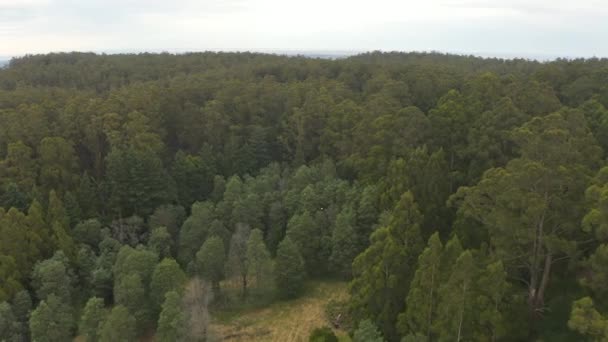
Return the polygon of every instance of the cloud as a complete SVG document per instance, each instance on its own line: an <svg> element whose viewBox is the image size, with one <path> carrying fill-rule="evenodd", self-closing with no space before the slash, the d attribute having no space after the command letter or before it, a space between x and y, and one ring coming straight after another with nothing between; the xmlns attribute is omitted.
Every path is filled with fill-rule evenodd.
<svg viewBox="0 0 608 342"><path fill-rule="evenodd" d="M402 50L427 49L464 52L555 53L573 55L608 55L608 49L603 42L608 34L608 1L602 0L526 0L310 0L303 2L274 0L0 0L0 55L72 50L87 50L104 51L127 50L135 51L172 49L189 50L222 49L322 49L335 50L396 49Z"/></svg>

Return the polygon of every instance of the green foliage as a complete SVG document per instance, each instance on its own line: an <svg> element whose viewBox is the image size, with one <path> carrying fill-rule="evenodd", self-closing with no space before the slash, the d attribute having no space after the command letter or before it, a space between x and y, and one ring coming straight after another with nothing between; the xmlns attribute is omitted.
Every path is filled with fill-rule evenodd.
<svg viewBox="0 0 608 342"><path fill-rule="evenodd" d="M273 287L273 264L268 250L264 242L262 230L257 229L253 229L249 235L246 247L246 258L247 276L250 283L259 291L267 291Z"/></svg>
<svg viewBox="0 0 608 342"><path fill-rule="evenodd" d="M67 261L62 253L58 251L53 258L44 261L37 264L34 269L32 275L36 295L39 300L45 300L52 295L57 299L65 303L70 303L73 290L73 278Z"/></svg>
<svg viewBox="0 0 608 342"><path fill-rule="evenodd" d="M608 147L608 114L607 61L602 59L538 61L489 59L431 53L372 52L337 60L245 53L98 55L90 53L66 53L17 57L0 74L0 289L2 317L13 317L12 340L70 340L72 334L41 334L52 318L44 312L81 312L85 300L95 295L107 303L122 302L133 318L136 333L153 328L166 291L174 288L171 277L155 277L158 259L174 258L193 275L204 271L217 292L224 275L252 293L269 295L277 279L283 296L296 296L305 276L353 278L351 289L354 321L371 320L389 340L412 341L454 339L454 322L461 322L462 340L554 340L582 332L590 339L600 339L606 309L608 242L607 174L602 161ZM187 334L165 340L208 337L208 288L203 284L183 298ZM595 303L576 302L572 315L592 319L573 319L572 331L564 331L571 300L587 296ZM40 301L30 335L26 328L32 301L25 288ZM438 237L452 238L442 247ZM252 234L241 234L245 226L252 228ZM180 300L173 298L174 314Z"/></svg>
<svg viewBox="0 0 608 342"><path fill-rule="evenodd" d="M79 334L85 337L86 341L95 342L99 341L99 335L106 319L107 311L104 306L103 298L92 297L87 302L83 310L79 326Z"/></svg>
<svg viewBox="0 0 608 342"><path fill-rule="evenodd" d="M429 239L427 246L423 251L418 258L418 265L414 277L410 286L406 301L406 311L399 315L398 327L399 331L402 335L407 335L410 333L418 333L423 334L426 338L430 338L432 328L437 315L439 296L438 292L441 281L441 260L443 252L443 246L439 238L438 233L434 233Z"/></svg>
<svg viewBox="0 0 608 342"><path fill-rule="evenodd" d="M135 341L137 334L135 318L130 314L128 309L121 305L117 305L111 310L102 326L100 334L100 341L109 341L126 342Z"/></svg>
<svg viewBox="0 0 608 342"><path fill-rule="evenodd" d="M54 295L50 294L45 300L41 301L37 308L32 312L29 322L32 341L49 342L59 342L68 341L72 338L75 325L72 315L72 311L69 305L65 303ZM53 330L48 328L53 326Z"/></svg>
<svg viewBox="0 0 608 342"><path fill-rule="evenodd" d="M150 297L157 311L160 311L161 306L165 300L165 294L171 291L181 292L186 282L186 275L174 259L165 258L155 267L150 284Z"/></svg>
<svg viewBox="0 0 608 342"><path fill-rule="evenodd" d="M312 342L338 342L338 338L337 337L331 329L332 328L326 327L320 327L322 328L317 328L313 330L309 337L309 341Z"/></svg>
<svg viewBox="0 0 608 342"><path fill-rule="evenodd" d="M159 258L171 257L172 255L173 240L166 227L160 226L161 227L154 228L151 233L147 244L148 248L158 254Z"/></svg>
<svg viewBox="0 0 608 342"><path fill-rule="evenodd" d="M170 342L182 340L185 333L186 325L186 316L182 308L181 297L179 293L175 291L170 291L166 293L162 308L158 322L158 326L156 334L156 339L160 342Z"/></svg>
<svg viewBox="0 0 608 342"><path fill-rule="evenodd" d="M422 217L411 193L405 192L393 210L387 226L378 229L371 235L371 245L361 254L356 258L353 264L353 279L351 283L352 304L356 319L368 317L377 322L383 334L389 338L397 335L395 325L398 315L403 309L410 282L415 272L416 260L423 247L420 232L420 225Z"/></svg>
<svg viewBox="0 0 608 342"><path fill-rule="evenodd" d="M193 268L195 274L210 282L216 292L220 290L219 283L224 277L225 272L224 271L226 258L223 241L219 237L213 236L208 238L197 253L194 261Z"/></svg>
<svg viewBox="0 0 608 342"><path fill-rule="evenodd" d="M355 216L353 210L350 208L344 208L336 218L335 225L332 237L332 252L330 259L331 267L335 274L337 274L346 279L350 278L352 274L351 268L352 262L358 253L358 242L360 240L355 229L356 225Z"/></svg>
<svg viewBox="0 0 608 342"><path fill-rule="evenodd" d="M179 235L178 250L178 259L182 265L187 265L194 259L195 255L206 240L212 223L215 216L214 213L214 205L210 202L197 202L192 205L191 214L184 222L181 227Z"/></svg>
<svg viewBox="0 0 608 342"><path fill-rule="evenodd" d="M368 319L367 319L360 322L357 328L354 333L353 338L353 342L381 342L385 341L381 334L378 330L376 326Z"/></svg>
<svg viewBox="0 0 608 342"><path fill-rule="evenodd" d="M171 190L168 185L169 179L160 159L154 152L147 150L140 151L131 149L115 149L106 157L107 168L106 172L109 186L111 208L121 217L127 217L135 214L144 215L149 214L160 205L168 202L171 197Z"/></svg>
<svg viewBox="0 0 608 342"><path fill-rule="evenodd" d="M283 298L292 298L296 297L302 292L306 275L303 258L298 249L297 245L287 235L283 240L278 247L276 259L275 274L275 279L279 295Z"/></svg>

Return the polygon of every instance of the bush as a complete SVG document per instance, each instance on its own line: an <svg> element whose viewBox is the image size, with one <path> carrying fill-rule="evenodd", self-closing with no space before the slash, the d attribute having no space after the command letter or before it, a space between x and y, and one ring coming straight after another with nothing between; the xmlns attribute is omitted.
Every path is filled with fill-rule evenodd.
<svg viewBox="0 0 608 342"><path fill-rule="evenodd" d="M338 342L338 338L337 337L331 329L332 328L326 327L322 327L320 328L316 328L311 334L309 338L309 342Z"/></svg>

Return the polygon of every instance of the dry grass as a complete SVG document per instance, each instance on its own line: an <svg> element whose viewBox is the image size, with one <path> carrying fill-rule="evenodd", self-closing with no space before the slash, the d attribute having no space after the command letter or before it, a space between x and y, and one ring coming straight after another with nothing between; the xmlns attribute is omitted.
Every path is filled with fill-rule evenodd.
<svg viewBox="0 0 608 342"><path fill-rule="evenodd" d="M316 282L310 284L309 289L301 298L294 300L274 303L266 308L234 313L223 319L217 319L212 324L212 330L219 340L239 342L239 341L266 342L286 342L307 341L311 331L318 327L330 325L325 316L325 306L330 299L344 299L348 298L346 283L338 282ZM344 340L346 334L340 330L335 332Z"/></svg>

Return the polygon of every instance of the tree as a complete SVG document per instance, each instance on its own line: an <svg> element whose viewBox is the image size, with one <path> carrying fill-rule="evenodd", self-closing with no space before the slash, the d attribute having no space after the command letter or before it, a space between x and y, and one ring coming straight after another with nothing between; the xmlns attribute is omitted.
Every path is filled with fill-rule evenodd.
<svg viewBox="0 0 608 342"><path fill-rule="evenodd" d="M23 285L21 283L21 275L18 270L14 258L10 256L0 255L0 279L3 279L0 282L0 300L5 301L10 299L18 292L22 289Z"/></svg>
<svg viewBox="0 0 608 342"><path fill-rule="evenodd" d="M118 252L112 269L114 276L115 284L117 284L121 281L123 277L134 275L138 275L143 284L149 284L155 267L158 262L158 255L151 251L141 248L134 249L129 246L122 246Z"/></svg>
<svg viewBox="0 0 608 342"><path fill-rule="evenodd" d="M197 253L194 266L194 273L200 276L211 283L215 293L219 293L220 287L219 283L224 277L225 258L224 244L220 238L213 235L212 237L208 238Z"/></svg>
<svg viewBox="0 0 608 342"><path fill-rule="evenodd" d="M476 275L476 271L472 255L470 251L465 251L457 259L448 281L441 286L439 290L439 305L440 309L436 324L436 329L440 340L446 340L454 338L458 341L471 339L474 335L473 305L474 297L473 293L474 289L473 279Z"/></svg>
<svg viewBox="0 0 608 342"><path fill-rule="evenodd" d="M358 237L355 229L356 223L354 211L350 208L344 208L336 218L332 235L332 253L330 257L331 269L343 278L348 280L352 275L352 271L351 266L354 259L359 253L358 247L359 237Z"/></svg>
<svg viewBox="0 0 608 342"><path fill-rule="evenodd" d="M177 291L170 291L165 294L165 299L162 305L162 310L158 322L158 327L156 333L156 339L160 342L167 342L180 341L184 339L184 335L186 332L186 315L183 310L182 305L182 299L180 295Z"/></svg>
<svg viewBox="0 0 608 342"><path fill-rule="evenodd" d="M414 277L410 286L406 301L406 311L398 316L398 330L404 336L410 333L418 333L431 340L431 330L434 324L438 309L438 290L441 283L441 258L443 250L443 246L439 238L439 234L435 233L429 239L427 246L418 258L418 265Z"/></svg>
<svg viewBox="0 0 608 342"><path fill-rule="evenodd" d="M249 226L241 223L237 225L236 229L230 240L230 244L226 266L227 272L226 271L228 277L236 277L241 285L242 296L247 297L248 283L247 254L247 243L251 230Z"/></svg>
<svg viewBox="0 0 608 342"><path fill-rule="evenodd" d="M608 338L608 320L603 316L594 308L594 304L592 299L588 297L581 298L573 303L571 314L568 323L569 328L578 332L583 335L592 339L595 341L606 341Z"/></svg>
<svg viewBox="0 0 608 342"><path fill-rule="evenodd" d="M120 278L119 282L114 287L114 295L115 303L127 309L128 309L130 316L135 318L136 326L136 330L141 333L144 331L153 320L152 310L152 303L149 302L146 293L146 289L138 274L130 274Z"/></svg>
<svg viewBox="0 0 608 342"><path fill-rule="evenodd" d="M18 339L19 330L18 332L19 325L16 318L13 313L11 306L7 302L3 301L4 302L0 302L0 336L4 339L9 340Z"/></svg>
<svg viewBox="0 0 608 342"><path fill-rule="evenodd" d="M155 307L155 312L160 312L161 307L165 299L165 295L167 292L174 291L181 293L183 287L186 282L186 275L182 270L177 262L173 259L165 258L155 267L150 284L150 297Z"/></svg>
<svg viewBox="0 0 608 342"><path fill-rule="evenodd" d="M389 339L395 339L397 334L395 328L398 314L403 311L405 301L412 278L415 272L416 259L423 248L420 233L420 225L422 217L411 193L406 191L396 205L388 222L387 226L377 229L371 236L371 245L353 261L353 279L350 285L352 297L352 306L355 316L360 318L367 317L376 322L385 336Z"/></svg>
<svg viewBox="0 0 608 342"><path fill-rule="evenodd" d="M273 267L269 252L264 242L262 230L257 229L253 229L250 234L247 243L246 260L247 274L250 281L257 289L264 290L269 288L272 281L273 271Z"/></svg>
<svg viewBox="0 0 608 342"><path fill-rule="evenodd" d="M18 188L24 190L32 188L36 182L36 177L38 170L35 159L32 157L33 153L32 149L21 141L8 143L6 154L6 158L0 162L0 173L8 180Z"/></svg>
<svg viewBox="0 0 608 342"><path fill-rule="evenodd" d="M170 181L159 157L153 152L147 149L142 150L126 149L113 149L106 158L107 167L106 171L110 195L110 206L119 217L127 217L135 214L145 216L151 214L155 208L164 203L168 202L171 197Z"/></svg>
<svg viewBox="0 0 608 342"><path fill-rule="evenodd" d="M148 240L148 248L158 254L159 258L170 258L172 255L173 240L168 232L166 227L160 226L161 227L154 228Z"/></svg>
<svg viewBox="0 0 608 342"><path fill-rule="evenodd" d="M52 295L57 299L65 303L70 303L72 298L74 280L64 255L60 251L52 258L41 262L36 265L32 274L33 282L37 298L40 300L45 300Z"/></svg>
<svg viewBox="0 0 608 342"><path fill-rule="evenodd" d="M303 259L296 245L292 241L289 236L286 236L278 247L276 259L276 263L275 280L280 296L284 298L293 298L297 296L302 292L306 275Z"/></svg>
<svg viewBox="0 0 608 342"><path fill-rule="evenodd" d="M186 213L184 207L177 205L163 205L155 209L154 213L149 217L148 222L149 227L153 229L160 227L165 227L170 236L171 236L172 240L176 241L180 228L185 220L186 218Z"/></svg>
<svg viewBox="0 0 608 342"><path fill-rule="evenodd" d="M39 182L45 186L47 190L54 189L62 193L73 188L77 184L78 180L77 168L78 168L76 156L72 142L68 141L61 137L45 137L40 143L39 151L40 159L40 169Z"/></svg>
<svg viewBox="0 0 608 342"><path fill-rule="evenodd" d="M69 218L62 201L55 191L51 190L49 193L49 198L46 221L51 228L51 238L56 250L61 250L66 256L72 260L75 258L76 248L73 239L70 234L71 229L70 228Z"/></svg>
<svg viewBox="0 0 608 342"><path fill-rule="evenodd" d="M206 199L213 189L213 184L215 169L212 160L206 160L201 156L190 155L178 150L175 156L171 171L171 174L176 183L179 203L185 207L189 207L196 201L201 201Z"/></svg>
<svg viewBox="0 0 608 342"><path fill-rule="evenodd" d="M86 338L87 341L92 342L97 342L99 339L100 332L106 318L107 312L105 308L103 299L96 297L92 297L87 302L83 310L79 326L79 333Z"/></svg>
<svg viewBox="0 0 608 342"><path fill-rule="evenodd" d="M32 312L29 323L32 341L40 342L60 342L72 340L74 323L70 306L65 303L54 295L50 295L45 300L41 301L37 308ZM48 328L53 326L53 330Z"/></svg>
<svg viewBox="0 0 608 342"><path fill-rule="evenodd" d="M318 275L324 269L327 262L324 260L322 250L322 240L324 233L319 225L316 224L311 214L307 210L301 214L297 214L291 217L287 226L287 235L297 246L305 262L307 273L314 275Z"/></svg>
<svg viewBox="0 0 608 342"><path fill-rule="evenodd" d="M96 248L101 241L102 237L101 235L102 225L97 219L88 219L77 224L74 229L72 235L77 243L83 243L88 245L91 247Z"/></svg>
<svg viewBox="0 0 608 342"><path fill-rule="evenodd" d="M353 342L383 342L384 340L381 333L378 331L377 327L373 324L371 320L367 319L360 322L357 328L354 333L353 338Z"/></svg>
<svg viewBox="0 0 608 342"><path fill-rule="evenodd" d="M100 341L107 341L128 342L133 341L137 338L136 319L130 314L128 309L121 305L116 305L108 315L102 326L100 334Z"/></svg>
<svg viewBox="0 0 608 342"><path fill-rule="evenodd" d="M600 151L589 132L582 114L576 110L564 110L542 117L537 117L512 132L522 156L512 160L503 168L496 168L486 171L481 181L475 186L462 188L451 198L452 203L458 202L463 213L481 222L488 230L491 244L513 277L525 279L530 313L534 318L542 312L553 266L556 262L573 254L576 249L576 236L581 218L581 202L590 172L597 164Z"/></svg>
<svg viewBox="0 0 608 342"><path fill-rule="evenodd" d="M192 205L191 214L183 223L180 230L178 242L178 261L184 266L188 265L194 258L196 253L207 239L211 223L212 223L215 217L215 206L210 202L197 202Z"/></svg>

